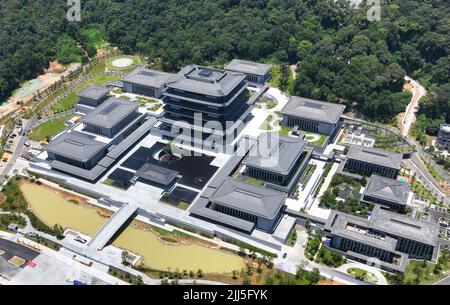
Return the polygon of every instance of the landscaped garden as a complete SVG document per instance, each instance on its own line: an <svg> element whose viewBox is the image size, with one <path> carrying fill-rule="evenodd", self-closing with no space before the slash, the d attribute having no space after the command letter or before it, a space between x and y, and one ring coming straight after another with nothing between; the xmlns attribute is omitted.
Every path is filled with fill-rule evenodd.
<svg viewBox="0 0 450 305"><path fill-rule="evenodd" d="M367 282L376 283L378 282L378 278L372 273L362 269L358 268L349 268L348 270L347 268L347 273L351 275L355 276L356 279L362 280Z"/></svg>
<svg viewBox="0 0 450 305"><path fill-rule="evenodd" d="M320 206L359 216L365 216L373 209L373 205L361 202L359 196L359 192L364 183L364 178L360 180L343 175L336 174L331 181L330 186L320 199Z"/></svg>
<svg viewBox="0 0 450 305"><path fill-rule="evenodd" d="M323 147L327 141L328 140L328 136L323 134L315 133L314 133L307 131L305 136L305 140L309 142L309 144L320 147Z"/></svg>
<svg viewBox="0 0 450 305"><path fill-rule="evenodd" d="M389 284L398 285L429 285L434 283L450 275L450 252L447 250L442 250L438 259L437 265L433 263L423 260L410 260L404 273L392 274L385 274L387 280Z"/></svg>
<svg viewBox="0 0 450 305"><path fill-rule="evenodd" d="M95 76L82 84L68 94L65 98L61 99L58 103L52 106L51 110L56 113L67 111L73 108L79 99L76 94L80 93L84 89L90 86L95 85L101 86L108 82L117 81L122 76L116 75L101 74Z"/></svg>
<svg viewBox="0 0 450 305"><path fill-rule="evenodd" d="M71 117L72 115L70 114L65 116L53 119L42 124L36 127L30 132L29 137L31 140L38 141L48 141L49 139L65 129L66 128L65 121Z"/></svg>

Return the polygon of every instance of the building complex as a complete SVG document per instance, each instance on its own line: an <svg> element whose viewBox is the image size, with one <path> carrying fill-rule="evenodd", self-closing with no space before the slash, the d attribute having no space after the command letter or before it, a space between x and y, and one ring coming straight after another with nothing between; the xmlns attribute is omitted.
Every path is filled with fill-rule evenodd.
<svg viewBox="0 0 450 305"><path fill-rule="evenodd" d="M437 256L439 228L436 224L403 215L413 196L408 183L396 181L404 155L375 148L352 145L346 154L342 153L345 149L334 141L341 128L344 105L328 103L295 96L286 98L281 106L282 124L306 132L323 134L334 143L321 150L306 140L305 133L281 135L281 131L252 133L246 129L261 109L255 109L255 103L267 91L271 65L234 60L223 69L189 65L174 74L139 68L121 79L129 100L111 97L109 89L96 86L90 87L77 94L81 98L76 107L81 118L50 140L41 157L29 163L33 170L54 175L61 180L64 175L73 183L100 192L105 190L106 180L113 180L113 193L128 200L143 201L135 208L142 218L162 224L170 222L210 235L245 240L281 250L295 224L311 220L324 229L327 237L327 246L340 252L352 259L368 263L377 262L384 269L390 271L403 271L409 258L434 260ZM355 194L364 202L376 205L367 217L350 215L336 211L322 211L316 206L321 186L332 183L332 176L326 178L324 172L334 175L339 165L326 167L327 162L341 162L341 169L367 177L367 182L361 192ZM137 104L135 94L151 97L163 105L163 112L156 114ZM182 146L190 152L197 152L196 156L175 155L168 144ZM168 206L181 201L189 206L186 210ZM214 150L220 145L232 149L226 153ZM259 117L254 126L260 126L266 117ZM313 207L320 212L314 215L306 213ZM100 202L112 202L108 193ZM155 207L154 201L164 203L161 208Z"/></svg>

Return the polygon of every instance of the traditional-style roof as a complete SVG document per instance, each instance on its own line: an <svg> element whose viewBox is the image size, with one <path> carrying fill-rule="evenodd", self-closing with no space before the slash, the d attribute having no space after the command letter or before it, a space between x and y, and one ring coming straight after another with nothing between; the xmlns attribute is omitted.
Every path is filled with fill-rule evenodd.
<svg viewBox="0 0 450 305"><path fill-rule="evenodd" d="M282 110L282 113L286 115L322 122L324 123L335 124L339 121L340 117L345 110L345 106L343 105L315 100L305 98L296 96L292 96L288 102Z"/></svg>
<svg viewBox="0 0 450 305"><path fill-rule="evenodd" d="M256 146L254 145L247 156L242 163L247 166L258 168L266 170L283 175L289 174L304 151L304 150L307 145L306 141L291 137L283 136L275 136L271 133L265 133Z"/></svg>
<svg viewBox="0 0 450 305"><path fill-rule="evenodd" d="M140 85L153 88L160 88L164 87L165 83L173 76L173 74L160 71L153 70L142 68L137 68L129 74L120 80L124 82Z"/></svg>
<svg viewBox="0 0 450 305"><path fill-rule="evenodd" d="M218 97L226 96L230 93L245 80L245 74L240 73L193 65L188 65L171 78L166 84L168 88L206 95Z"/></svg>
<svg viewBox="0 0 450 305"><path fill-rule="evenodd" d="M369 180L365 188L364 192L364 196L369 196L374 198L378 198L383 200L401 205L406 205L408 198L408 194L410 190L410 185L407 183L384 177L376 175L372 175Z"/></svg>
<svg viewBox="0 0 450 305"><path fill-rule="evenodd" d="M286 200L286 194L249 184L236 181L228 176L215 191L210 198L212 202L238 210L262 217L268 219L272 219L276 216Z"/></svg>
<svg viewBox="0 0 450 305"><path fill-rule="evenodd" d="M130 114L136 111L139 107L137 103L126 101L111 97L104 102L99 106L89 113L85 115L82 119L83 123L97 126L105 128L111 128L120 122Z"/></svg>
<svg viewBox="0 0 450 305"><path fill-rule="evenodd" d="M378 165L392 168L399 169L402 161L403 155L400 153L391 152L375 148L365 147L356 145L352 145L349 150L347 154L347 158L369 163Z"/></svg>
<svg viewBox="0 0 450 305"><path fill-rule="evenodd" d="M103 87L93 85L95 86L92 86L88 87L76 95L79 97L81 97L93 100L98 100L106 96L110 91L110 89Z"/></svg>
<svg viewBox="0 0 450 305"><path fill-rule="evenodd" d="M67 132L63 133L54 139L46 146L46 150L49 152L72 159L77 160L82 162L86 162L92 158L95 154L106 147L106 144L101 142L96 141L91 137L85 134L79 133L73 131L69 133Z"/></svg>
<svg viewBox="0 0 450 305"><path fill-rule="evenodd" d="M174 179L178 176L179 172L168 169L154 164L149 163L145 163L136 173L137 176L146 180L160 184L165 185L172 183Z"/></svg>
<svg viewBox="0 0 450 305"><path fill-rule="evenodd" d="M258 63L244 60L234 59L223 69L230 71L233 71L248 74L260 76L264 76L269 72L272 67L272 65L268 64Z"/></svg>
<svg viewBox="0 0 450 305"><path fill-rule="evenodd" d="M393 250L392 238L396 239L399 237L408 239L434 246L438 245L439 228L438 224L387 211L376 206L369 218L365 218L351 215L336 211L333 211L330 215L325 226L325 229L336 235L345 235L346 237L379 247L384 246L381 248ZM355 227L360 229L355 231Z"/></svg>

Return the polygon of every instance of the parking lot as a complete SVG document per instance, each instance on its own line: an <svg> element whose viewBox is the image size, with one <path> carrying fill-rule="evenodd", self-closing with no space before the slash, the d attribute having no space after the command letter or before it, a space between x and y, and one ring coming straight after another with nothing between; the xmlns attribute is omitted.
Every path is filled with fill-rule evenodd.
<svg viewBox="0 0 450 305"><path fill-rule="evenodd" d="M40 253L22 245L15 243L11 241L0 238L0 274L4 277L8 279L12 278L17 275L20 271L26 267L28 263L34 260ZM22 258L25 262L21 267L17 266L8 261L15 257Z"/></svg>

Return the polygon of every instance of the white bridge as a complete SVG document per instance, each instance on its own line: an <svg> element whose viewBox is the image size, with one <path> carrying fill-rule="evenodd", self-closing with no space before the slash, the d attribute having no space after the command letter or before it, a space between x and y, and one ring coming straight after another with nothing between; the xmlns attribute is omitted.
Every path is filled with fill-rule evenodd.
<svg viewBox="0 0 450 305"><path fill-rule="evenodd" d="M99 251L103 249L109 241L116 233L138 209L138 205L124 203L120 209L103 225L93 238L89 241L88 246L94 249Z"/></svg>

